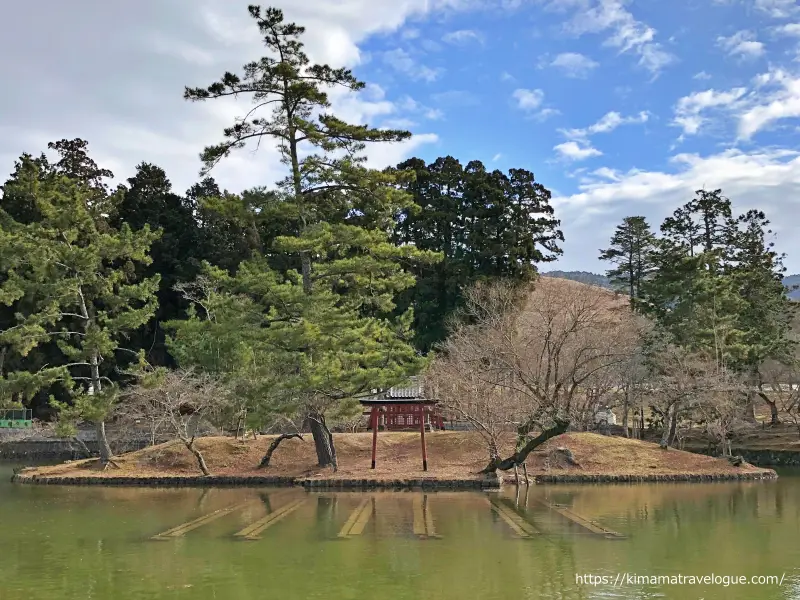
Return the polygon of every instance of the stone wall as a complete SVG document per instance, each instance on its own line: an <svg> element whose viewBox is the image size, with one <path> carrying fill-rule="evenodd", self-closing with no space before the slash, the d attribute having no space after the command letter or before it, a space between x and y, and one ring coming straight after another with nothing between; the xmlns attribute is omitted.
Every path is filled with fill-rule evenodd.
<svg viewBox="0 0 800 600"><path fill-rule="evenodd" d="M5 441L0 444L0 459L13 460L58 461L74 460L85 457L76 444L70 440L60 439L51 439L47 440L31 440ZM114 452L134 450L145 446L143 442L133 446L129 443L125 443L124 447L111 443ZM91 441L85 441L86 446L94 453L98 452L97 442Z"/></svg>
<svg viewBox="0 0 800 600"><path fill-rule="evenodd" d="M800 467L800 451L786 450L758 449L732 448L732 456L741 455L745 461L753 465L761 467ZM710 451L706 448L684 448L688 451L695 453L713 456L719 456L714 451Z"/></svg>

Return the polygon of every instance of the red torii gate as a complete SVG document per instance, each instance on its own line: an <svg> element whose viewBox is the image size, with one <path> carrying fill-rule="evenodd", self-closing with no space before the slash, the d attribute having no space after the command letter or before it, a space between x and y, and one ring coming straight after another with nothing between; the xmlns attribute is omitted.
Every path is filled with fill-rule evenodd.
<svg viewBox="0 0 800 600"><path fill-rule="evenodd" d="M441 427L440 419L433 409L436 401L423 398L419 396L399 398L388 394L386 398L376 397L360 399L361 404L370 407L370 425L373 434L372 443L371 469L376 469L377 435L381 426L388 430L405 430L419 428L421 436L421 442L423 470L427 472L427 454L425 438L426 425L437 425Z"/></svg>

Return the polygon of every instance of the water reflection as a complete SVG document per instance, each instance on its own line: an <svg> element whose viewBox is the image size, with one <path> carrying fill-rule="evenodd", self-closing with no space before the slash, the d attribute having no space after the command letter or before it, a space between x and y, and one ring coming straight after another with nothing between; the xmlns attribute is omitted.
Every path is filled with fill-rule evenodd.
<svg viewBox="0 0 800 600"><path fill-rule="evenodd" d="M379 492L308 493L301 489L157 489L34 487L8 485L6 473L0 473L0 512L7 525L0 530L2 557L1 599L12 600L183 598L195 600L264 598L276 594L283 598L325 598L329 600L376 597L386 599L626 598L787 599L800 597L795 568L800 564L800 478L784 477L776 482L696 485L544 486L508 490L506 494ZM789 578L784 586L712 587L578 585L575 574L611 575L622 572L646 575L709 574L770 575L786 572ZM166 531L174 534L156 543L151 538ZM610 539L603 531L623 534L626 539Z"/></svg>

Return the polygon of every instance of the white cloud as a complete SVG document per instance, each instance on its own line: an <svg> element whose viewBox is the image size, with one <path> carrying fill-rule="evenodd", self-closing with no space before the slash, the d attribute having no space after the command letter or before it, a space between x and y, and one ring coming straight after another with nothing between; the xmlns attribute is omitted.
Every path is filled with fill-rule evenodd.
<svg viewBox="0 0 800 600"><path fill-rule="evenodd" d="M544 121L554 116L561 114L562 113L558 109L550 108L544 108L536 113L534 116L535 119L539 121Z"/></svg>
<svg viewBox="0 0 800 600"><path fill-rule="evenodd" d="M388 165L395 165L418 152L420 147L424 145L434 144L438 143L439 139L438 135L432 133L416 134L410 139L394 144L381 144L373 146L367 155L367 166L374 168L382 168Z"/></svg>
<svg viewBox="0 0 800 600"><path fill-rule="evenodd" d="M581 144L575 141L568 141L555 146L554 150L559 154L561 158L571 161L578 161L602 155L602 152L593 147L587 143Z"/></svg>
<svg viewBox="0 0 800 600"><path fill-rule="evenodd" d="M589 139L592 135L611 132L620 126L630 124L642 124L647 122L650 116L648 112L642 111L637 114L626 117L615 111L607 113L596 122L585 128L573 128L560 131L569 141L556 145L554 149L562 158L572 161L584 160L593 157L602 155L602 152L592 146Z"/></svg>
<svg viewBox="0 0 800 600"><path fill-rule="evenodd" d="M435 81L441 74L441 70L428 67L428 66L417 64L408 52L401 48L397 48L383 53L383 62L391 67L395 70L415 80L423 80L429 82Z"/></svg>
<svg viewBox="0 0 800 600"><path fill-rule="evenodd" d="M736 123L738 140L749 140L757 133L780 121L800 118L800 74L794 74L783 69L773 68L754 77L749 88L738 87L725 91L720 91L713 89L693 93L679 99L675 106L673 124L681 127L684 135L695 135L715 117L721 117Z"/></svg>
<svg viewBox="0 0 800 600"><path fill-rule="evenodd" d="M515 90L511 96L517 101L518 108L527 111L531 111L537 109L543 101L544 97L544 92L539 89L530 90L521 88Z"/></svg>
<svg viewBox="0 0 800 600"><path fill-rule="evenodd" d="M539 89L528 89L520 88L513 91L512 98L515 100L517 108L527 113L528 117L541 122L561 113L557 109L549 107L542 108L541 106L544 100L544 92Z"/></svg>
<svg viewBox="0 0 800 600"><path fill-rule="evenodd" d="M197 180L202 147L220 141L223 131L252 107L246 100L187 103L182 99L182 85L206 85L218 79L226 69L238 71L243 63L265 55L262 40L244 5L217 0L171 0L168 7L158 0L141 0L135 15L115 3L105 3L99 12L95 0L72 0L68 6L58 2L44 12L30 3L19 3L0 22L0 73L3 79L15 78L20 84L16 91L5 90L0 99L0 153L10 171L12 159L24 151L39 153L51 139L79 137L89 140L91 155L102 165L114 169L118 181L130 176L139 161L153 162L164 168L178 191L184 190ZM312 61L325 61L336 67L363 65L364 55L358 46L374 33L398 31L410 19L442 9L455 9L452 0L407 0L392 3L361 0L334 2L327 0L277 0L272 4L284 9L287 19L307 27L303 40ZM254 143L223 161L212 173L221 185L235 191L256 185L271 185L285 174L272 145L264 144L256 151ZM333 111L359 122L415 118L401 109L397 100L380 94L374 86L358 97L332 93ZM377 166L392 164L438 139L434 133L423 133L399 145L369 145L366 157ZM116 29L115 42L98 53L92 31ZM49 42L45 53L38 37L12 24L35 22ZM106 75L113 68L127 73L124 81L110 82ZM45 99L58 93L59 114L52 113ZM432 108L422 108L429 118L440 115ZM159 20L148 18L157 11Z"/></svg>
<svg viewBox="0 0 800 600"><path fill-rule="evenodd" d="M503 154L502 153L498 153L494 155L492 159L492 162L496 162L500 160L503 156Z"/></svg>
<svg viewBox="0 0 800 600"><path fill-rule="evenodd" d="M557 55L549 64L553 67L559 68L564 72L566 76L574 78L584 78L594 69L599 66L599 63L580 53L568 52Z"/></svg>
<svg viewBox="0 0 800 600"><path fill-rule="evenodd" d="M509 73L504 71L500 76L501 81L508 82L514 82L517 80Z"/></svg>
<svg viewBox="0 0 800 600"><path fill-rule="evenodd" d="M800 151L762 149L747 153L731 149L713 155L679 154L671 159L672 169L661 171L646 171L635 169L625 172L608 169L594 171L595 177L583 177L575 194L554 197L553 202L564 226L566 240L566 256L589 252L596 257L596 248L605 247L615 225L623 216L643 213L654 226L675 208L694 196L695 189L721 189L741 211L752 208L764 210L779 232L778 247L785 250L788 243L795 246L800 236L800 222L796 218L796 199L800 194ZM793 262L788 265L792 272L800 271L800 255L789 255ZM598 222L605 222L606 228L598 227Z"/></svg>
<svg viewBox="0 0 800 600"><path fill-rule="evenodd" d="M476 42L481 44L484 42L484 38L482 34L474 30L465 29L463 30L459 30L447 33L441 38L444 42L456 45L463 45L472 42Z"/></svg>
<svg viewBox="0 0 800 600"><path fill-rule="evenodd" d="M612 111L607 113L595 123L585 128L561 130L567 137L573 139L585 139L594 134L610 132L622 125L633 124L642 124L648 122L650 114L646 111L642 111L635 115L624 117L616 111Z"/></svg>
<svg viewBox="0 0 800 600"><path fill-rule="evenodd" d="M421 34L420 30L415 28L407 28L402 31L401 37L406 40L411 40L419 38Z"/></svg>
<svg viewBox="0 0 800 600"><path fill-rule="evenodd" d="M693 79L698 80L707 80L711 78L712 76L706 72L702 71L697 73L693 76Z"/></svg>
<svg viewBox="0 0 800 600"><path fill-rule="evenodd" d="M800 23L789 23L773 28L774 31L780 35L792 37L800 37Z"/></svg>
<svg viewBox="0 0 800 600"><path fill-rule="evenodd" d="M754 0L754 6L759 10L766 13L770 16L776 18L787 18L794 14L800 13L800 7L798 7L796 0Z"/></svg>
<svg viewBox="0 0 800 600"><path fill-rule="evenodd" d="M639 65L656 75L665 67L675 60L674 56L662 48L661 44L655 41L656 30L644 23L637 20L624 6L625 0L586 0L579 2L570 0L565 6L578 9L567 26L567 30L577 35L589 33L600 33L608 31L610 35L603 44L615 48L622 54L629 52L639 56Z"/></svg>
<svg viewBox="0 0 800 600"><path fill-rule="evenodd" d="M713 0L714 4L724 5L741 4L748 8L752 6L758 11L774 18L787 18L800 12L800 6L799 8L795 0Z"/></svg>
<svg viewBox="0 0 800 600"><path fill-rule="evenodd" d="M745 94L747 89L739 87L728 91L722 92L712 89L693 93L687 96L680 98L675 106L673 124L682 128L684 135L696 135L707 120L703 113L712 109L736 107Z"/></svg>
<svg viewBox="0 0 800 600"><path fill-rule="evenodd" d="M779 120L794 118L800 118L800 75L793 76L783 70L777 69L764 74L757 78L756 85L758 93L744 111L740 114L738 131L740 138L749 139L759 131Z"/></svg>
<svg viewBox="0 0 800 600"><path fill-rule="evenodd" d="M757 41L754 33L746 30L741 30L728 37L723 36L717 37L717 45L727 52L730 56L742 58L756 58L764 54L765 48L762 42Z"/></svg>

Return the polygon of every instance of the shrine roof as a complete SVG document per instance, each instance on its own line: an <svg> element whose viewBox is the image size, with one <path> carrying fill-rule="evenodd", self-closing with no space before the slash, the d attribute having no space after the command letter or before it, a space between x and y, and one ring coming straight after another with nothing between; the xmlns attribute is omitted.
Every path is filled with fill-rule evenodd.
<svg viewBox="0 0 800 600"><path fill-rule="evenodd" d="M409 385L393 387L387 390L377 391L372 395L360 399L361 404L435 404L436 400L425 397L423 384L416 377L412 377Z"/></svg>

